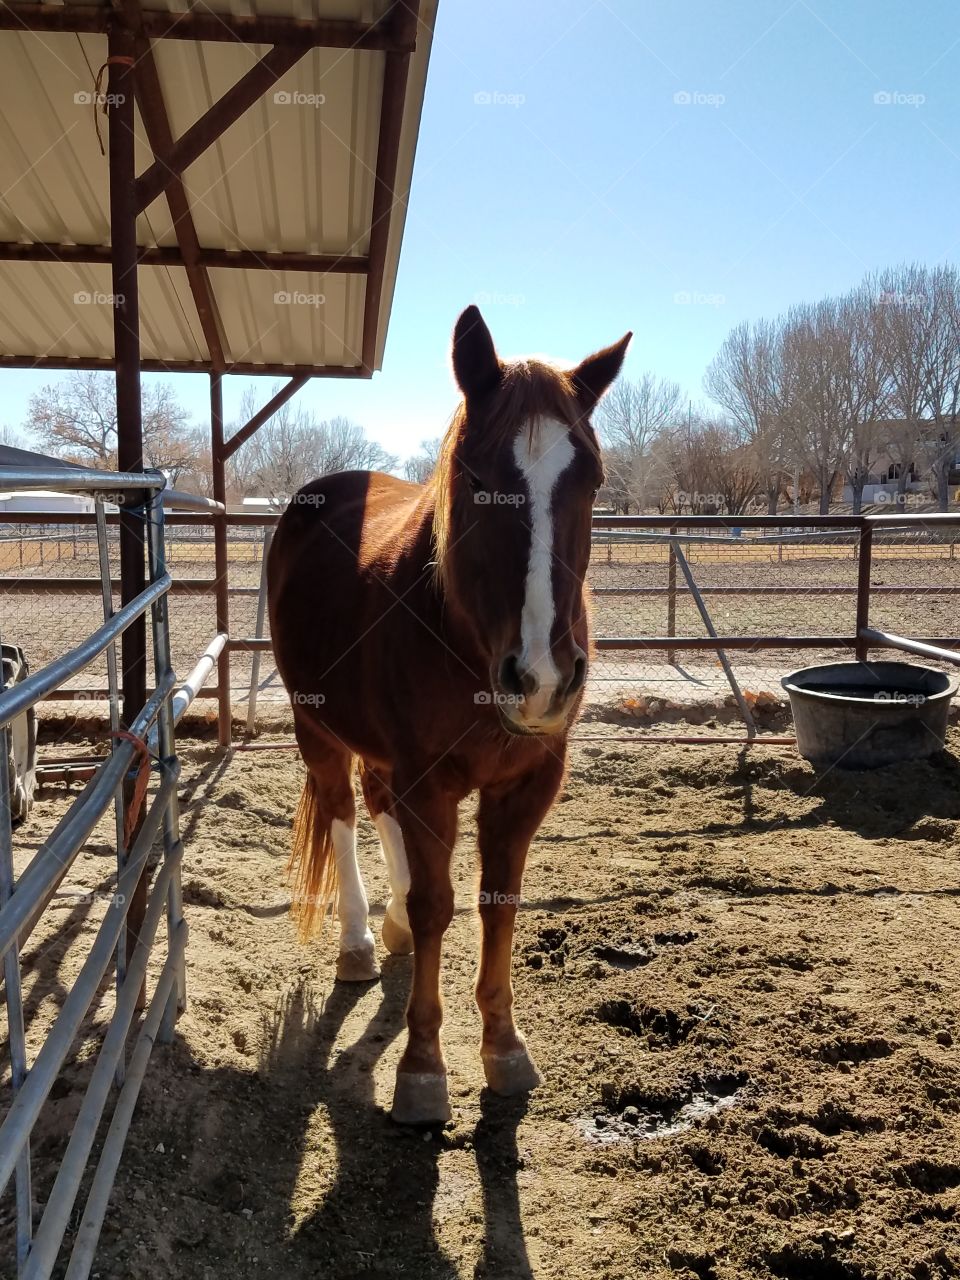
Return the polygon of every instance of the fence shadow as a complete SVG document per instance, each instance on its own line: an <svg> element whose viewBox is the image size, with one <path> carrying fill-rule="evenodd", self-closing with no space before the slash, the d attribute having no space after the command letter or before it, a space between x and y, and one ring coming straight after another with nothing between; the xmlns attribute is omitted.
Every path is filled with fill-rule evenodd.
<svg viewBox="0 0 960 1280"><path fill-rule="evenodd" d="M517 1131L526 1111L526 1099L504 1100L482 1091L480 1119L472 1132L410 1129L395 1125L376 1098L375 1069L402 1033L411 969L409 958L387 957L380 985L335 984L323 1000L305 979L292 986L262 1025L260 1060L255 1071L205 1064L191 1057L184 1041L157 1051L144 1087L133 1142L120 1170L116 1199L148 1184L146 1203L169 1206L165 1219L147 1213L136 1233L176 1263L171 1275L251 1278L274 1273L292 1280L384 1280L402 1273L423 1280L456 1280L465 1272L438 1239L434 1221L443 1157L474 1148L485 1224L480 1256L469 1274L500 1280L532 1280L519 1204ZM104 1240L101 1256L105 1267L131 1262L118 1241ZM159 1134L176 1158L165 1164L152 1154ZM367 1017L356 1034L360 1013Z"/></svg>

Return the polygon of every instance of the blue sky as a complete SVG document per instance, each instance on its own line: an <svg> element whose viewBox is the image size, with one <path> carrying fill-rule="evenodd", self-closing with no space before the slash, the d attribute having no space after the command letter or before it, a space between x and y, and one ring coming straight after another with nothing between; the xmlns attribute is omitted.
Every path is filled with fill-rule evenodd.
<svg viewBox="0 0 960 1280"><path fill-rule="evenodd" d="M933 262L960 258L960 223L956 216L960 154L957 65L960 54L960 7L945 0L727 0L656 0L441 0L414 181L384 368L369 384L318 381L300 395L322 416L347 413L398 456L441 433L457 400L446 354L453 320L465 304L479 301L503 354L540 352L573 362L631 329L636 333L625 371L633 378L648 369L675 379L697 400L704 369L731 325L851 287L869 270L906 259ZM16 425L24 418L29 395L51 376L7 373L3 421ZM182 376L172 381L199 422L206 414L206 379ZM235 413L247 379L231 379L226 410Z"/></svg>

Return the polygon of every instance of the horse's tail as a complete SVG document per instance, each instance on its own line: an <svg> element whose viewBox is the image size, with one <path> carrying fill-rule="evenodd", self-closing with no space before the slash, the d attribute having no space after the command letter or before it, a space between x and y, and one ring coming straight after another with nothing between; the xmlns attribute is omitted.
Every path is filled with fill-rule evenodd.
<svg viewBox="0 0 960 1280"><path fill-rule="evenodd" d="M329 906L335 914L338 885L337 869L331 833L332 820L324 808L313 773L308 773L294 819L292 849L287 869L288 878L292 881L291 911L301 941L307 941L313 933L320 931Z"/></svg>

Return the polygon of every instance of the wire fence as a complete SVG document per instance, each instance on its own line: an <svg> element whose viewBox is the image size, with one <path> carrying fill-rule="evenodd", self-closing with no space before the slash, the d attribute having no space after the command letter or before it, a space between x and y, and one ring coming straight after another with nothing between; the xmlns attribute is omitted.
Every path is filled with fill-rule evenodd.
<svg viewBox="0 0 960 1280"><path fill-rule="evenodd" d="M750 693L779 691L779 676L801 665L837 654L838 639L852 644L857 633L863 527L855 522L794 525L787 517L774 528L676 524L666 517L654 527L634 528L627 522L597 521L589 571L593 636L598 646L591 672L584 722L626 715L642 726L682 709L696 721L730 711L729 689L714 650L684 647L683 640L705 639L708 633L698 604L677 564L675 547L680 547L718 635L735 648L730 657ZM89 524L0 524L0 589L6 634L24 648L33 669L63 652L76 636L89 631L101 613L95 531ZM953 641L958 632L957 605L960 594L960 524L910 517L901 523L872 525L868 613L871 626L921 638ZM187 670L216 631L214 541L211 523L200 520L168 527L167 564L174 583L171 604L171 643L175 670ZM255 635L265 540L270 522L227 525L230 637L239 641ZM231 655L231 698L235 715L244 716L254 655L241 646ZM262 713L284 714L284 695L269 652L263 655L258 677ZM106 671L98 664L84 673L84 690L105 686ZM114 525L109 532L114 553L118 532ZM678 636L675 649L661 642ZM628 647L605 647L619 641L629 641Z"/></svg>

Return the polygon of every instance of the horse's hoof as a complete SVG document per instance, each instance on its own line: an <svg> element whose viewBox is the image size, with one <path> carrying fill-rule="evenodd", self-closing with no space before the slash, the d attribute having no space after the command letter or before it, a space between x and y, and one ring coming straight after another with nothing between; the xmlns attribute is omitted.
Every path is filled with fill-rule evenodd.
<svg viewBox="0 0 960 1280"><path fill-rule="evenodd" d="M385 947L392 955L410 955L414 949L414 942L412 932L395 922L388 912L384 914L382 929L382 939Z"/></svg>
<svg viewBox="0 0 960 1280"><path fill-rule="evenodd" d="M543 1082L543 1078L525 1047L507 1054L499 1055L493 1053L481 1055L487 1083L490 1089L498 1095L508 1097L532 1090Z"/></svg>
<svg viewBox="0 0 960 1280"><path fill-rule="evenodd" d="M377 959L375 945L372 939L358 948L342 950L337 957L336 974L338 980L348 982L370 982L380 977L380 969Z"/></svg>
<svg viewBox="0 0 960 1280"><path fill-rule="evenodd" d="M411 1073L397 1071L391 1118L397 1123L411 1125L442 1124L450 1120L452 1115L448 1095L446 1073Z"/></svg>

